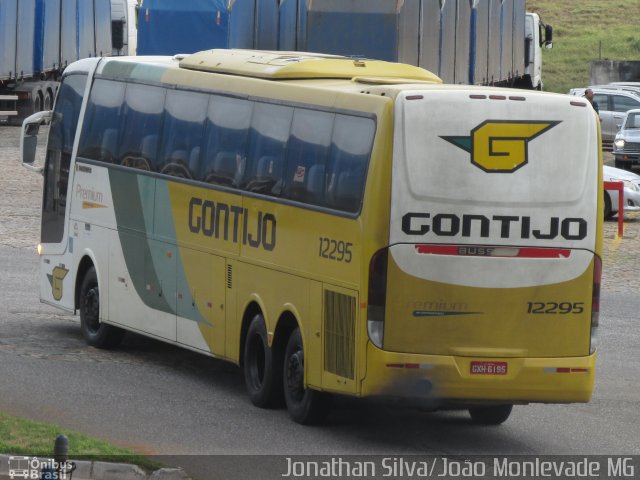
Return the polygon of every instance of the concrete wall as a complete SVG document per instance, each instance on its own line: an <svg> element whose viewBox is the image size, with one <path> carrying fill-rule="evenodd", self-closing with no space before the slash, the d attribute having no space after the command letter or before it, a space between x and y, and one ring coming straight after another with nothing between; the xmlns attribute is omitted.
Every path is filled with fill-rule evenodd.
<svg viewBox="0 0 640 480"><path fill-rule="evenodd" d="M606 84L612 82L625 82L640 81L640 61L613 61L603 60L601 61L593 61L591 67L591 85L597 85Z"/></svg>

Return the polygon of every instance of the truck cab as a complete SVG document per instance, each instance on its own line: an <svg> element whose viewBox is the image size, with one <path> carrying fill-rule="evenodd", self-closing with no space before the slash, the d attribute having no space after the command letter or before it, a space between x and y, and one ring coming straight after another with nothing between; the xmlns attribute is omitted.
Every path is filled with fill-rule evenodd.
<svg viewBox="0 0 640 480"><path fill-rule="evenodd" d="M525 22L525 76L526 88L541 90L543 86L541 73L542 67L542 48L552 49L552 43L553 31L552 26L544 24L537 13L527 12Z"/></svg>

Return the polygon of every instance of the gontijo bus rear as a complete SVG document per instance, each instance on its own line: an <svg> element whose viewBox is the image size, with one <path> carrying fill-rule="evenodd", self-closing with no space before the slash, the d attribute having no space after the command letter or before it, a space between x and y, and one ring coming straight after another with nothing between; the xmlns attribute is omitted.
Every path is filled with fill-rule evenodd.
<svg viewBox="0 0 640 480"><path fill-rule="evenodd" d="M82 332L91 346L114 347L127 329L242 365L249 397L259 407L286 404L293 419L304 424L320 420L326 412L329 394L398 396L421 399L434 407L468 407L474 421L498 424L507 418L513 404L533 402L588 402L594 382L595 354L592 335L597 324L600 273L601 189L598 122L586 100L536 92L440 85L438 78L420 68L383 62L311 54L238 51L205 51L185 58L89 59L68 67L53 113L36 114L25 122L23 162L33 169L34 125L53 117L46 157L41 250L41 301L80 313Z"/></svg>
<svg viewBox="0 0 640 480"><path fill-rule="evenodd" d="M601 265L599 256L601 225L597 214L600 190L599 130L593 112L581 101L573 101L561 96L508 90L492 91L463 88L432 87L421 89L398 88L395 95L393 163L390 203L389 243L372 258L369 288L369 316L368 375L363 384L364 390L377 393L400 388L438 398L473 403L495 402L495 408L471 408L479 421L494 422L508 414L512 402L588 402L593 386L595 358L592 334L598 322Z"/></svg>

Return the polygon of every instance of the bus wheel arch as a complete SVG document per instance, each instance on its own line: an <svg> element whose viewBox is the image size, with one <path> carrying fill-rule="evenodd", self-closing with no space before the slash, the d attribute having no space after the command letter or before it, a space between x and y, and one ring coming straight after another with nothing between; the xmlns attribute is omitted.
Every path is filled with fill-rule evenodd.
<svg viewBox="0 0 640 480"><path fill-rule="evenodd" d="M276 352L279 357L280 362L284 362L284 355L288 341L293 331L300 328L298 320L293 312L286 310L280 315L274 333L272 344L272 349Z"/></svg>
<svg viewBox="0 0 640 480"><path fill-rule="evenodd" d="M78 266L77 270L74 293L74 309L77 311L80 305L80 292L83 280L90 268L95 268L93 261L87 254L81 260Z"/></svg>
<svg viewBox="0 0 640 480"><path fill-rule="evenodd" d="M262 309L256 300L252 300L246 307L243 315L240 333L239 346L239 354L238 363L241 368L244 364L244 353L247 333L252 320L257 315L262 313Z"/></svg>
<svg viewBox="0 0 640 480"><path fill-rule="evenodd" d="M79 281L79 288L76 288L76 307L79 311L80 315L80 325L83 336L88 345L104 349L116 347L121 342L125 332L120 328L104 323L100 321L100 300L98 276L94 265L89 257L84 257L80 264L78 274L76 278L76 285Z"/></svg>

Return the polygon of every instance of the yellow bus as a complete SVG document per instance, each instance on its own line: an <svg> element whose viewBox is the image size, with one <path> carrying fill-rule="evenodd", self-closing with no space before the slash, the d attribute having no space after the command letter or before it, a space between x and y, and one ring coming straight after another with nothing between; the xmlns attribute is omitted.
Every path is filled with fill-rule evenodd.
<svg viewBox="0 0 640 480"><path fill-rule="evenodd" d="M250 400L259 407L286 405L293 420L304 424L322 421L332 395L405 397L435 408L465 408L477 423L498 424L507 419L514 404L589 401L594 383L602 227L601 161L597 118L586 100L539 92L445 85L430 72L408 65L306 53L212 50L187 56L80 60L66 69L53 111L33 115L23 125L22 164L44 174L40 260L41 301L79 314L82 333L90 346L115 347L128 330L242 365ZM34 163L38 125L51 121L44 166Z"/></svg>

